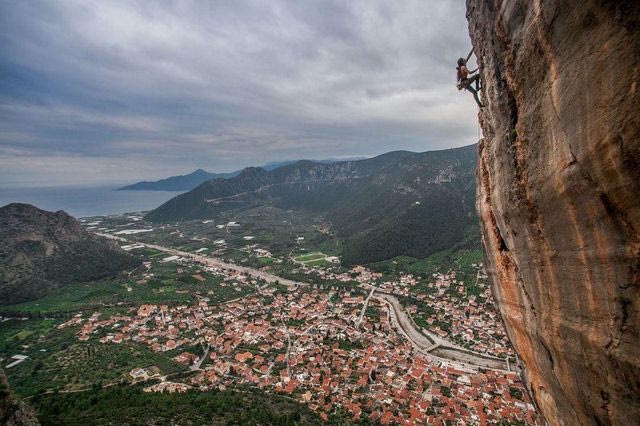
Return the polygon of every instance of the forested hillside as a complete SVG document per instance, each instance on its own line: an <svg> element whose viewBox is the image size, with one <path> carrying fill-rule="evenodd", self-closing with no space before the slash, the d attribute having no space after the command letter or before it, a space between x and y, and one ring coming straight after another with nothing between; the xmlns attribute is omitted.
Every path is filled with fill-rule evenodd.
<svg viewBox="0 0 640 426"><path fill-rule="evenodd" d="M321 215L331 223L333 231L345 240L343 262L348 264L383 260L399 255L424 256L452 245L471 235L476 235L475 194L474 178L476 157L476 146L472 145L466 147L421 153L395 151L370 159L323 164L304 161L269 171L259 168L248 168L236 177L229 179L215 179L204 183L193 190L172 199L147 215L146 219L159 222L199 219L214 219L219 213L265 205L271 205L285 209L309 211Z"/></svg>

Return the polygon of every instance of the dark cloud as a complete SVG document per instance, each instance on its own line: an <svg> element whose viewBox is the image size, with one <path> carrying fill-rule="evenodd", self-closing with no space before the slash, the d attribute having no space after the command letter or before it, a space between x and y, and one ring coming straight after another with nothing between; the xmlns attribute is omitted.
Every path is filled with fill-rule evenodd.
<svg viewBox="0 0 640 426"><path fill-rule="evenodd" d="M53 2L32 1L0 2L0 178L3 182L68 183L72 181L101 182L160 177L201 167L216 172L283 159L373 155L398 148L422 151L474 143L476 138L475 105L472 98L455 90L455 60L469 49L463 1L450 1L248 1L193 2L189 1L90 2L72 0Z"/></svg>

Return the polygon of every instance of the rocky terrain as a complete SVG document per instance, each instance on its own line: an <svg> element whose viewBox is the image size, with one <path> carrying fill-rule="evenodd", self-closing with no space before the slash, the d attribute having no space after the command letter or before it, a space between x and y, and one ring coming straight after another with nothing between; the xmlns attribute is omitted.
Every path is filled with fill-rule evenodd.
<svg viewBox="0 0 640 426"><path fill-rule="evenodd" d="M84 230L78 221L63 211L47 212L28 204L13 203L0 208L0 304L11 304L42 297L56 288L69 283L89 281L114 275L123 270L133 268L140 262L123 251L113 242L93 235Z"/></svg>
<svg viewBox="0 0 640 426"><path fill-rule="evenodd" d="M503 1L466 0L470 34L484 83L483 100L485 107L478 114L485 138L479 146L477 207L482 221L486 261L494 283L493 289L511 339L526 368L529 389L550 424L640 424L640 319L638 310L640 274L640 1Z"/></svg>
<svg viewBox="0 0 640 426"><path fill-rule="evenodd" d="M260 168L247 168L239 176L229 179L216 179L206 182L189 192L175 197L146 216L150 221L168 221L202 219L215 219L218 213L267 205L287 209L310 212L322 216L345 242L342 260L346 264L378 261L404 254L422 258L436 251L448 248L467 237L469 228L478 235L476 214L474 210L476 145L466 147L421 153L402 151L390 152L371 159L324 164L308 161L302 161L270 171Z"/></svg>
<svg viewBox="0 0 640 426"><path fill-rule="evenodd" d="M13 395L9 387L7 379L3 371L0 368L0 424L6 426L25 426L38 425L40 424L33 410Z"/></svg>

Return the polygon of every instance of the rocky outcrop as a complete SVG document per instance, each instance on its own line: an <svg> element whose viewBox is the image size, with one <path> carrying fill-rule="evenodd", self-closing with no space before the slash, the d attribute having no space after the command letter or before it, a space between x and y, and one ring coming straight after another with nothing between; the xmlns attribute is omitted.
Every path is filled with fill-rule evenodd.
<svg viewBox="0 0 640 426"><path fill-rule="evenodd" d="M511 339L524 364L529 388L546 419L552 424L640 424L640 319L638 311L640 279L640 2L632 0L603 1L587 0L544 1L486 0L466 0L470 34L484 82L483 103L487 106L478 114L485 138L479 146L477 207L481 218L487 266L493 278L493 290Z"/></svg>
<svg viewBox="0 0 640 426"><path fill-rule="evenodd" d="M87 282L115 275L123 270L135 268L141 261L122 250L115 242L99 237L86 231L77 220L63 211L53 212L43 211L29 204L13 203L0 208L0 305L12 304L39 298L48 294L55 289L74 282Z"/></svg>
<svg viewBox="0 0 640 426"><path fill-rule="evenodd" d="M14 396L9 387L7 379L3 371L0 368L0 425L7 426L35 426L40 424L34 411L28 406Z"/></svg>

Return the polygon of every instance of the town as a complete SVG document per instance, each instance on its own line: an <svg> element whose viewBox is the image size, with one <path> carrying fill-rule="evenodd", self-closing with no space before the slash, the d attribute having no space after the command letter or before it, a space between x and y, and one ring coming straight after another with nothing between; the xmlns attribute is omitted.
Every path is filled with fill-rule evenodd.
<svg viewBox="0 0 640 426"><path fill-rule="evenodd" d="M105 290L92 291L83 299L75 293L48 302L67 312L75 312L55 324L55 330L88 347L73 352L143 353L103 376L101 387L126 384L143 386L144 392L157 393L238 389L246 386L301 402L326 421L333 413L344 413L354 422L367 421L383 424L488 424L506 422L513 424L542 424L521 379L521 366L508 341L500 317L494 305L481 258L474 252L455 253L456 263L437 263L433 269L417 269L399 259L381 264L342 266L339 254L329 250L334 240L326 224L292 216L287 224L276 218L259 229L246 217L158 225L145 222L140 214L81 219L86 229L117 242L122 249L142 258L141 266L106 284ZM22 344L22 352L8 354L6 369L12 375L31 360L45 356ZM73 391L84 390L90 382L60 383L58 389ZM67 365L69 349L56 362ZM31 309L42 310L47 303L39 300ZM42 384L39 392L51 392L56 389ZM69 299L81 301L67 306Z"/></svg>
<svg viewBox="0 0 640 426"><path fill-rule="evenodd" d="M108 316L96 312L75 317L59 327L77 327L78 340L98 339L104 345L135 344L145 345L155 352L168 354L176 362L188 368L189 374L176 379L166 376L154 365L140 365L129 372L131 382L149 381L148 392L180 392L192 389L227 388L242 384L289 396L306 404L324 418L338 407L349 412L355 422L364 417L379 423L422 424L461 420L467 423L485 424L499 421L537 423L538 417L519 376L519 367L492 301L481 263L471 265L476 273L474 286L483 288L478 294L467 295L465 285L454 270L420 279L409 273L398 274L394 279L363 266L347 269L336 266L337 258L319 253L278 258L269 247L255 244L253 236L243 235L239 249L248 256L272 259L257 269L221 262L204 254L206 247L185 251L159 246L148 242L155 231L136 220L125 230L97 230L118 239L125 249L166 249L165 256L157 256L155 262L174 264L177 273L185 273L197 280L205 280L207 276L219 277L221 285L244 290L245 295L219 303L211 302L212 292L199 294L194 304L143 304L130 308L126 313ZM270 275L273 264L290 263L296 266L297 277L309 277L308 283ZM242 228L238 222L231 221L215 229ZM137 235L145 239L127 240L123 238ZM212 244L219 246L228 242L217 239ZM134 285L144 286L144 278ZM395 307L391 301L403 301ZM94 227L100 223L92 222L87 226Z"/></svg>
<svg viewBox="0 0 640 426"><path fill-rule="evenodd" d="M104 344L121 344L129 341L147 345L155 352L174 351L181 348L201 348L202 354L184 350L172 359L189 367L196 373L182 383L165 381L149 386L150 391L183 391L191 387L205 390L211 387L228 387L238 383L250 384L272 392L289 394L324 415L337 405L349 411L355 420L365 415L384 424L394 423L411 424L459 419L480 424L500 420L535 422L535 413L517 373L485 369L466 368L451 362L436 360L414 352L411 344L392 328L389 314L378 304L371 302L371 310L356 327L362 300L345 294L308 289L288 291L270 286L258 289L253 296L211 307L205 297L193 306L142 305L127 315L118 315L102 319L98 312L85 319L77 317L59 327L79 326L78 339L98 338ZM147 370L154 371L154 366L142 366L131 371L132 381L150 377Z"/></svg>

